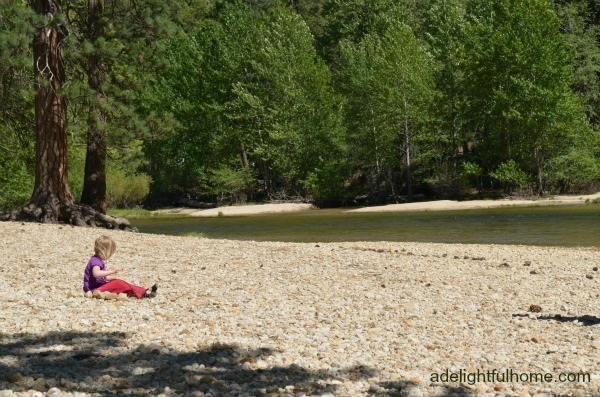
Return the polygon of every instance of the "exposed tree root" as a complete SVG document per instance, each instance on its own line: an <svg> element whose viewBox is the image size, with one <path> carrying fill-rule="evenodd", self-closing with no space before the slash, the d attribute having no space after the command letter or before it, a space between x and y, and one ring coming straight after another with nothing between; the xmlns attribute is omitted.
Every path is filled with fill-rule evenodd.
<svg viewBox="0 0 600 397"><path fill-rule="evenodd" d="M30 204L18 210L0 213L0 221L21 221L45 223L50 223L54 224L59 223L68 224L76 226L101 227L101 228L132 231L137 231L126 218L113 217L94 210L91 206L77 204L69 205L61 205L57 207L51 205L37 206L34 204Z"/></svg>

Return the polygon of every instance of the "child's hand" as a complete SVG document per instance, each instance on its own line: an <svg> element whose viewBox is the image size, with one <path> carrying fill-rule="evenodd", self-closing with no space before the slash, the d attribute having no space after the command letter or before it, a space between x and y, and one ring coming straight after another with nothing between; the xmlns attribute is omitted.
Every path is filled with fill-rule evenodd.
<svg viewBox="0 0 600 397"><path fill-rule="evenodd" d="M119 272L123 270L121 267L117 267L113 268L113 269L115 273Z"/></svg>

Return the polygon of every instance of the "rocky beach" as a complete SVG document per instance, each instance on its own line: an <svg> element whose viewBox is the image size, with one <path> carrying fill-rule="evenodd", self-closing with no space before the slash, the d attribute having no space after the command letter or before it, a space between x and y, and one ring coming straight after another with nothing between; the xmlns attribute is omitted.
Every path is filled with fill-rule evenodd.
<svg viewBox="0 0 600 397"><path fill-rule="evenodd" d="M0 222L0 396L99 396L103 395L206 396L304 395L333 396L600 396L600 249L519 246L368 242L306 244L202 239L29 223ZM107 265L124 267L121 278L143 286L159 283L158 297L151 299L106 300L83 297L82 272L93 251L93 240L104 233L117 241L117 251Z"/></svg>

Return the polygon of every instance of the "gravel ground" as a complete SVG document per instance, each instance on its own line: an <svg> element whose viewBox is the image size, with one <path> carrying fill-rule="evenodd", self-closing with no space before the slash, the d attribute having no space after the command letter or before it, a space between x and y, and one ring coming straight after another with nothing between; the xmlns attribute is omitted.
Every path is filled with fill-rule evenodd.
<svg viewBox="0 0 600 397"><path fill-rule="evenodd" d="M369 242L307 244L217 240L132 233L65 226L0 222L0 396L177 395L206 396L278 395L409 396L550 396L600 396L600 249L513 246ZM94 239L103 233L114 237L118 250L109 265L124 267L121 278L144 286L159 283L158 298L111 300L85 298L82 292L83 269L92 252ZM512 371L513 380L484 379L482 373ZM581 377L575 382L555 382L564 374ZM531 373L547 377L543 381L522 379Z"/></svg>

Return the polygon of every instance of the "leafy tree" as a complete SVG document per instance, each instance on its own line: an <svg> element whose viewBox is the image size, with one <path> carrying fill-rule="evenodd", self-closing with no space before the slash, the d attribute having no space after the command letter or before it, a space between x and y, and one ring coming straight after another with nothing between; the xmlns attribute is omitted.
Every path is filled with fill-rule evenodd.
<svg viewBox="0 0 600 397"><path fill-rule="evenodd" d="M181 1L171 3L170 6L173 10L174 19L184 32L194 31L197 27L200 21L202 21L211 11L213 6L213 2L206 0L179 0Z"/></svg>
<svg viewBox="0 0 600 397"><path fill-rule="evenodd" d="M422 43L418 41L409 27L400 25L396 28L390 29L383 38L381 45L381 57L377 58L378 63L376 67L379 86L377 101L383 112L381 127L395 133L398 141L396 155L403 163L404 184L408 195L413 195L412 182L412 174L413 164L420 154L419 143L426 140L427 131L429 127L428 117L435 94L434 83L431 73L431 63L428 54L424 51Z"/></svg>
<svg viewBox="0 0 600 397"><path fill-rule="evenodd" d="M157 154L165 173L171 173L178 169L187 169L190 177L178 185L186 190L210 191L213 182L219 186L226 168L235 176L240 169L253 168L264 192L304 190L303 181L318 169L327 169L328 159L335 157L340 128L336 118L334 98L329 87L329 71L315 53L311 34L301 18L286 8L269 8L261 12L238 5L222 5L216 19L205 21L195 35L172 43L169 67L158 87L159 96L171 98L178 105L175 111L181 124L173 137L147 146L148 153ZM166 179L161 176L162 171L155 169L157 182ZM185 88L181 90L180 82L175 79L185 76ZM161 186L170 189L176 186Z"/></svg>
<svg viewBox="0 0 600 397"><path fill-rule="evenodd" d="M250 64L251 79L246 83L235 86L236 99L231 103L240 110L249 124L254 124L259 139L253 142L248 139L248 146L253 147L251 157L267 163L272 178L263 175L268 182L274 183L273 188L302 188L302 182L309 173L322 168L338 151L340 127L336 117L334 99L329 88L329 72L314 50L312 38L306 26L300 18L286 11L273 11L267 15L264 23L268 36L263 38L260 49L254 54L255 58ZM257 139L253 133L251 138Z"/></svg>
<svg viewBox="0 0 600 397"><path fill-rule="evenodd" d="M525 2L514 0L497 0L493 2L473 1L470 16L471 25L467 87L471 94L470 99L471 117L479 133L478 155L485 168L492 171L496 165L512 160L531 177L535 184L537 193L542 194L544 190L544 173L549 160L568 148L573 136L584 126L582 110L569 88L572 77L566 43L559 30L560 22L550 4L542 0Z"/></svg>
<svg viewBox="0 0 600 397"><path fill-rule="evenodd" d="M283 2L288 4L290 8L300 14L308 26L311 32L315 38L319 38L323 36L325 27L325 20L323 14L325 0L287 0Z"/></svg>
<svg viewBox="0 0 600 397"><path fill-rule="evenodd" d="M460 171L459 167L461 156L468 155L468 145L472 138L469 134L465 117L466 94L464 90L465 38L466 18L466 0L436 0L432 2L427 18L427 32L426 37L435 61L435 70L434 74L437 88L441 94L437 97L436 106L439 122L440 133L438 144L442 145L441 149L446 155L444 170L450 170L447 174L455 191Z"/></svg>
<svg viewBox="0 0 600 397"><path fill-rule="evenodd" d="M421 27L421 22L428 7L429 0L326 0L323 6L324 32L318 41L320 53L329 63L335 63L339 43L346 41L356 44L360 43L367 35L373 35L381 38L389 28L403 22L415 31Z"/></svg>
<svg viewBox="0 0 600 397"><path fill-rule="evenodd" d="M574 91L581 98L588 120L597 127L600 123L600 24L594 23L591 3L587 1L569 1L567 2L558 2L557 11L562 22L561 29L564 33L572 59L573 75L573 81L571 85Z"/></svg>
<svg viewBox="0 0 600 397"><path fill-rule="evenodd" d="M415 160L423 153L419 143L427 139L429 123L428 116L435 93L431 70L430 58L419 41L408 26L400 24L389 29L381 39L373 36L366 36L358 46L346 42L342 48L343 68L341 74L342 88L347 99L346 114L350 140L350 151L356 155L358 163L375 171L374 181L377 186L384 179L384 192L389 189L391 194L397 195L395 174L401 170L407 195L413 195L413 181L412 172Z"/></svg>
<svg viewBox="0 0 600 397"><path fill-rule="evenodd" d="M348 145L352 164L363 176L360 181L366 190L375 193L391 189L390 182L393 158L394 139L381 131L379 127L381 116L375 95L375 89L377 82L375 61L380 44L378 38L371 36L366 36L357 46L346 40L340 47L340 67L337 74L338 88L344 98L344 121L346 125ZM381 188L381 184L388 185Z"/></svg>

